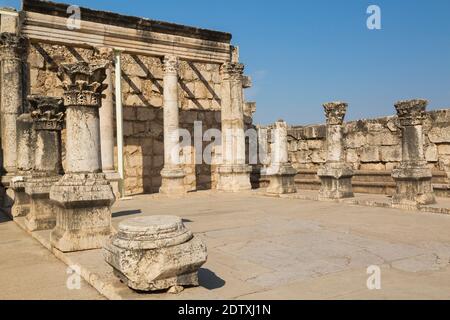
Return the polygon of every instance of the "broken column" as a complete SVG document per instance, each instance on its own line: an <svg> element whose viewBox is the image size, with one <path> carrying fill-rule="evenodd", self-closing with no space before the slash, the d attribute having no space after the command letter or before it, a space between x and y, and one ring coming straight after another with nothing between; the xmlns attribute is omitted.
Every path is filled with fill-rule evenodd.
<svg viewBox="0 0 450 320"><path fill-rule="evenodd" d="M56 223L56 213L57 209L54 203L50 201L49 197L50 189L61 177L62 172L61 145L61 133L64 123L64 111L63 100L59 98L40 96L29 96L28 99L30 107L31 117L33 121L33 130L36 136L34 150L34 164L31 177L26 180L25 185L25 192L30 197L31 201L29 213L26 215L25 224L28 230L32 231L53 229Z"/></svg>
<svg viewBox="0 0 450 320"><path fill-rule="evenodd" d="M279 119L271 130L272 139L271 150L271 163L269 167L265 169L263 174L269 178L269 185L266 190L266 193L270 195L277 195L281 194L294 193L296 192L295 179L296 171L289 162L288 155L287 130L287 123Z"/></svg>
<svg viewBox="0 0 450 320"><path fill-rule="evenodd" d="M428 101L418 99L416 100L400 101L395 104L398 117L402 130L402 161L398 167L393 170L392 176L396 183L396 192L391 199L394 206L415 206L435 203L435 199L431 182L432 176L431 170L427 165L424 154L423 122L425 118L425 112Z"/></svg>
<svg viewBox="0 0 450 320"><path fill-rule="evenodd" d="M101 94L105 87L102 83L106 77L104 65L89 64L84 62L73 64L63 64L60 71L66 77L63 83L64 91L64 104L66 108L66 171L63 177L51 188L50 199L56 202L58 206L56 218L56 225L51 234L51 242L54 247L64 252L76 251L100 248L104 245L111 232L111 212L110 208L115 199L111 186L102 172L101 160L99 110L101 106Z"/></svg>
<svg viewBox="0 0 450 320"><path fill-rule="evenodd" d="M174 216L149 216L129 219L122 221L119 225L118 233L112 237L110 241L105 247L105 259L113 268L113 273L132 289L142 291L153 291L169 289L176 292L181 290L185 286L198 286L198 270L207 260L206 245L198 238L193 236L192 232L186 229L181 219Z"/></svg>
<svg viewBox="0 0 450 320"><path fill-rule="evenodd" d="M11 212L13 218L26 216L29 212L30 208L30 197L25 191L25 183L31 176L34 165L35 132L33 128L33 120L30 113L24 113L18 117L16 127L17 125L17 175L11 179L11 188L14 192L14 203Z"/></svg>
<svg viewBox="0 0 450 320"><path fill-rule="evenodd" d="M246 164L246 150L244 120L243 82L243 75L244 65L233 60L222 65L220 70L222 79L221 115L222 129L222 162L218 168L219 178L217 188L219 190L231 192L237 192L251 189L250 174L252 170L251 166Z"/></svg>
<svg viewBox="0 0 450 320"><path fill-rule="evenodd" d="M318 171L318 175L321 181L321 188L319 192L319 198L326 199L337 199L353 197L352 184L353 168L345 162L345 154L343 136L343 124L348 104L341 102L331 102L323 105L325 111L327 128L326 131L326 162Z"/></svg>
<svg viewBox="0 0 450 320"><path fill-rule="evenodd" d="M172 55L167 55L164 59L164 106L163 110L164 124L164 166L161 172L162 180L162 184L160 188L160 193L173 195L186 193L187 189L184 185L184 181L185 173L181 165L180 158L179 135L179 112L178 89L178 74L179 66L177 57Z"/></svg>

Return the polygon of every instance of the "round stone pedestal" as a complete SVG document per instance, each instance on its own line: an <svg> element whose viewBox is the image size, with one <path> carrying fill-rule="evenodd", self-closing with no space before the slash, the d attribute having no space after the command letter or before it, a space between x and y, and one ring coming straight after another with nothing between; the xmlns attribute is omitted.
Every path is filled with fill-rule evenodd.
<svg viewBox="0 0 450 320"><path fill-rule="evenodd" d="M201 240L193 236L192 232L185 228L181 218L173 216L152 216L128 219L119 224L118 232L105 247L105 261L112 266L115 274L132 289L139 291L154 291L170 289L173 287L198 286L198 269L206 262L207 256L206 247Z"/></svg>

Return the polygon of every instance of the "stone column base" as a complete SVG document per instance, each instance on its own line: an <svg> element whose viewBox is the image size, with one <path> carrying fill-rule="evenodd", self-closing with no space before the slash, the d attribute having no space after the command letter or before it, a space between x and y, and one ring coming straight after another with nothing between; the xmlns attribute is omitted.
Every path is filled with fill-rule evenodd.
<svg viewBox="0 0 450 320"><path fill-rule="evenodd" d="M15 198L14 203L12 207L11 212L13 218L21 217L25 217L30 211L30 206L31 200L29 196L25 191L25 177L17 177L11 181L11 186L15 194Z"/></svg>
<svg viewBox="0 0 450 320"><path fill-rule="evenodd" d="M352 182L353 170L347 164L343 163L328 163L319 169L317 174L321 181L321 188L319 192L319 199L335 199L350 198L354 196L352 189Z"/></svg>
<svg viewBox="0 0 450 320"><path fill-rule="evenodd" d="M228 192L238 192L252 189L250 179L250 174L252 171L252 167L247 165L223 165L218 167L218 173L219 175L218 179L217 190Z"/></svg>
<svg viewBox="0 0 450 320"><path fill-rule="evenodd" d="M269 185L266 190L266 194L271 195L288 194L297 192L295 184L295 178L297 171L290 165L281 165L283 166L269 167L262 175L266 175L269 180Z"/></svg>
<svg viewBox="0 0 450 320"><path fill-rule="evenodd" d="M159 192L163 194L170 195L182 195L187 193L187 189L184 183L185 174L183 168L172 168L168 169L163 169L161 172L162 180L162 184Z"/></svg>
<svg viewBox="0 0 450 320"><path fill-rule="evenodd" d="M179 286L198 286L198 269L206 262L207 256L206 247L203 242L187 230L179 217L165 216L151 216L129 219L120 223L118 232L105 247L105 261L113 267L114 274L132 289L142 291L152 291L163 290Z"/></svg>
<svg viewBox="0 0 450 320"><path fill-rule="evenodd" d="M416 207L420 205L434 204L436 202L431 181L432 179L432 174L430 169L425 167L401 167L393 170L392 176L396 183L396 192L392 198L392 205L395 207Z"/></svg>
<svg viewBox="0 0 450 320"><path fill-rule="evenodd" d="M51 234L51 245L62 252L70 252L102 248L107 241L111 232L111 212L110 207L114 203L115 199L112 189L104 174L98 173L94 174L90 174L72 173L74 174L65 174L63 178L51 188L50 195L50 199L57 203L56 225Z"/></svg>
<svg viewBox="0 0 450 320"><path fill-rule="evenodd" d="M25 223L27 230L31 232L34 231L54 229L56 222L56 205L50 201L49 196L51 186L60 180L61 176L55 176L51 177L29 178L31 179L25 183L25 191L31 199L30 210L25 219Z"/></svg>
<svg viewBox="0 0 450 320"><path fill-rule="evenodd" d="M6 175L1 177L2 190L2 201L0 205L1 209L4 213L12 218L12 207L14 203L15 196L15 192L14 191L11 187L11 180L15 177L11 174Z"/></svg>
<svg viewBox="0 0 450 320"><path fill-rule="evenodd" d="M116 199L120 198L121 196L119 186L120 177L118 172L112 171L108 171L104 172L106 178L109 182L112 188Z"/></svg>

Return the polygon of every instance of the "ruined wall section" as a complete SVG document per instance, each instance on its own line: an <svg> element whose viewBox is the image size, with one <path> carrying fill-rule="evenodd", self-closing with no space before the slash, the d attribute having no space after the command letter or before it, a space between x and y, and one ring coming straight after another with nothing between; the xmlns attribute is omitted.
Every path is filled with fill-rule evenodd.
<svg viewBox="0 0 450 320"><path fill-rule="evenodd" d="M122 79L124 126L125 189L128 194L158 192L161 182L160 172L163 166L164 153L163 144L163 73L161 58L141 55L122 54ZM220 129L220 83L219 64L194 62L181 60L180 65L179 93L180 97L180 127L189 130L193 141L194 135L194 121L202 121L203 133L210 128ZM59 66L63 63L72 63L83 60L89 63L93 58L94 52L93 48L84 48L33 42L28 49L26 75L29 85L26 93L60 97L63 93L61 78L58 74ZM195 165L194 140L189 146L182 149L182 157L188 163L183 166L186 172L185 184L192 190L213 188L217 180L215 166L206 164ZM203 148L210 143L205 141ZM117 167L117 157L115 161Z"/></svg>
<svg viewBox="0 0 450 320"><path fill-rule="evenodd" d="M347 162L351 163L355 170L380 171L391 171L401 160L401 131L398 126L398 120L396 116L348 122L344 126L344 142ZM325 125L314 125L310 126L303 126L291 127L289 131L289 159L297 170L308 169L317 170L325 161L325 141L326 129ZM424 124L425 146L425 155L431 169L435 171L445 171L450 177L450 109L446 109L427 112L427 119Z"/></svg>

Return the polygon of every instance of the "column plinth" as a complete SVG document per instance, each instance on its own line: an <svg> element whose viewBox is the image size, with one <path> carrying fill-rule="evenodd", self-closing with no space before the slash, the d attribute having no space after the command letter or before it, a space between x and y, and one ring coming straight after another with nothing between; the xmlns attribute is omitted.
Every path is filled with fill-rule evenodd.
<svg viewBox="0 0 450 320"><path fill-rule="evenodd" d="M102 172L100 141L100 132L99 109L101 105L101 93L106 87L102 84L106 77L104 65L88 64L84 62L73 64L64 64L60 73L65 75L64 88L64 104L66 108L66 132L67 136L66 147L66 174L50 189L50 199L57 204L56 225L51 234L51 244L60 251L67 252L100 248L106 243L111 231L111 212L110 208L115 199L111 186Z"/></svg>
<svg viewBox="0 0 450 320"><path fill-rule="evenodd" d="M436 203L431 182L432 176L431 170L427 165L424 154L423 121L425 118L425 112L428 102L425 100L410 100L408 101L398 101L395 105L400 124L402 128L402 161L399 166L392 171L392 176L396 183L396 192L392 198L393 206L400 207L416 207L419 205L431 204Z"/></svg>
<svg viewBox="0 0 450 320"><path fill-rule="evenodd" d="M345 160L345 153L343 139L343 124L348 104L341 102L331 102L323 105L327 121L326 148L326 162L318 171L318 175L321 181L321 187L319 194L319 199L337 199L353 197L352 184L353 169Z"/></svg>
<svg viewBox="0 0 450 320"><path fill-rule="evenodd" d="M272 141L271 150L271 163L269 167L264 169L262 174L267 176L269 179L269 185L266 190L267 195L274 195L294 193L296 192L295 179L297 172L292 166L288 159L287 130L287 124L282 120L278 120L271 130Z"/></svg>
<svg viewBox="0 0 450 320"><path fill-rule="evenodd" d="M237 62L227 62L222 65L220 70L222 79L222 84L221 88L222 94L221 101L222 151L222 162L218 167L218 171L219 177L217 187L218 190L230 192L237 192L251 189L250 174L253 168L246 164L246 150L245 139L244 116L243 85L243 75L244 65Z"/></svg>
<svg viewBox="0 0 450 320"><path fill-rule="evenodd" d="M164 122L164 166L161 172L162 180L162 184L160 188L160 193L171 195L176 195L185 194L187 190L184 184L185 173L181 165L180 160L179 133L179 112L178 89L178 79L179 65L177 56L167 55L164 59L164 108L163 112Z"/></svg>
<svg viewBox="0 0 450 320"><path fill-rule="evenodd" d="M56 209L55 204L50 201L49 197L50 189L61 177L62 170L61 149L61 133L64 123L64 109L62 99L58 98L39 96L29 96L28 100L30 107L31 117L33 121L32 128L35 136L34 141L35 145L34 150L34 163L31 176L26 179L25 184L25 192L30 198L30 209L28 214L26 215L25 224L29 231L45 230L54 228L56 221Z"/></svg>

